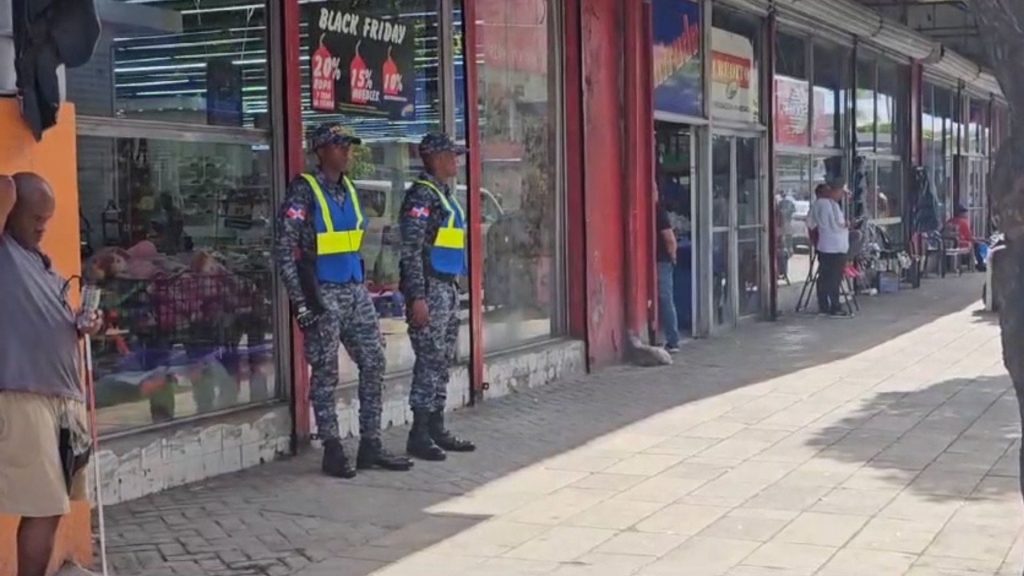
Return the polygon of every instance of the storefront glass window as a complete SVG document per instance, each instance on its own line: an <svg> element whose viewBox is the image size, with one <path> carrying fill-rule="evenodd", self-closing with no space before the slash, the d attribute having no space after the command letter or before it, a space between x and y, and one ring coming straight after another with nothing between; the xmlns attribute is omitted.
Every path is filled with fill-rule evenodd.
<svg viewBox="0 0 1024 576"><path fill-rule="evenodd" d="M103 31L95 55L87 65L67 72L67 95L79 112L78 167L82 228L82 254L86 279L102 287L108 331L93 339L99 429L108 433L273 399L281 392L275 373L275 327L276 293L270 263L275 195L268 106L269 91L265 5L227 0L214 7L159 0L148 3L112 1L100 11Z"/></svg>
<svg viewBox="0 0 1024 576"><path fill-rule="evenodd" d="M477 51L480 62L478 83L484 210L480 216L484 238L484 338L486 350L492 351L558 335L563 295L558 250L562 248L560 208L561 183L558 165L560 122L560 53L558 5L554 0L485 0L477 2Z"/></svg>
<svg viewBox="0 0 1024 576"><path fill-rule="evenodd" d="M99 427L104 433L271 399L279 393L273 365L273 284L270 260L274 208L270 193L270 151L260 146L144 139L83 137L79 138L79 185L85 197L92 191L105 191L111 206L89 225L90 236L103 245L86 263L86 276L102 287L109 331L93 340Z"/></svg>
<svg viewBox="0 0 1024 576"><path fill-rule="evenodd" d="M813 47L814 106L813 133L812 145L817 148L842 148L844 119L848 100L847 95L850 85L850 50L841 46L816 42Z"/></svg>
<svg viewBox="0 0 1024 576"><path fill-rule="evenodd" d="M905 142L905 116L909 101L908 68L881 58L878 69L877 134L877 149L879 153L899 155Z"/></svg>
<svg viewBox="0 0 1024 576"><path fill-rule="evenodd" d="M903 202L904 194L903 190L904 186L902 163L897 161L879 160L877 164L877 175L874 189L870 191L874 201L875 213L875 219L893 219L902 217Z"/></svg>
<svg viewBox="0 0 1024 576"><path fill-rule="evenodd" d="M810 126L809 121L809 86L807 66L807 41L803 38L780 33L777 40L777 49L778 59L774 81L775 99L775 136L777 144L804 147L809 145Z"/></svg>
<svg viewBox="0 0 1024 576"><path fill-rule="evenodd" d="M265 4L251 1L225 0L210 6L169 0L146 1L112 0L101 9L102 33L93 56L86 65L67 71L67 91L80 115L165 121L186 124L268 128L268 60Z"/></svg>
<svg viewBox="0 0 1024 576"><path fill-rule="evenodd" d="M712 13L713 26L712 43L711 113L715 119L726 122L744 124L755 124L760 122L759 83L762 29L760 19L716 6Z"/></svg>
<svg viewBox="0 0 1024 576"><path fill-rule="evenodd" d="M876 115L877 69L875 57L871 56L859 55L857 59L856 78L856 94L855 101L857 150L874 150L876 141L875 127Z"/></svg>
<svg viewBox="0 0 1024 576"><path fill-rule="evenodd" d="M774 238L778 257L777 268L783 282L801 279L805 272L807 257L799 252L804 253L809 252L810 242L806 222L810 207L811 191L810 158L804 156L781 155L776 157L776 188L774 196L775 222ZM798 258L801 264L794 269L792 265L794 258Z"/></svg>
<svg viewBox="0 0 1024 576"><path fill-rule="evenodd" d="M652 7L654 109L658 115L678 115L698 117L704 115L703 96L703 75L701 3L693 0L654 0Z"/></svg>
<svg viewBox="0 0 1024 576"><path fill-rule="evenodd" d="M970 99L968 132L969 134L969 152L975 154L984 154L982 134L983 128L987 123L987 103L975 98Z"/></svg>

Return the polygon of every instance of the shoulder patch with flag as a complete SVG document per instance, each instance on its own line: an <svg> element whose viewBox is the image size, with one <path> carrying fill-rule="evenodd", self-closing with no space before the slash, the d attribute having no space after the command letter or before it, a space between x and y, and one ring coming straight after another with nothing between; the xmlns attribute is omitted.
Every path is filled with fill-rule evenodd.
<svg viewBox="0 0 1024 576"><path fill-rule="evenodd" d="M305 208L300 205L296 204L292 204L286 211L285 215L286 219L303 221L306 219L306 213Z"/></svg>
<svg viewBox="0 0 1024 576"><path fill-rule="evenodd" d="M409 210L409 215L414 218L424 220L429 218L430 214L430 209L425 206L414 206Z"/></svg>

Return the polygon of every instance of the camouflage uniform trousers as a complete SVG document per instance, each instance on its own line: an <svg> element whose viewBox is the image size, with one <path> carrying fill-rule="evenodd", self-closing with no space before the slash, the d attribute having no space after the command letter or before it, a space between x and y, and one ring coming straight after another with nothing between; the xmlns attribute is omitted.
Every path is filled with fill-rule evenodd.
<svg viewBox="0 0 1024 576"><path fill-rule="evenodd" d="M344 347L359 369L359 420L361 439L374 439L379 437L381 427L383 378L385 370L385 356L377 312L364 284L324 284L320 286L321 298L326 309L316 325L305 333L305 356L312 369L310 398L317 426L317 435L322 440L339 438L335 391L339 384L339 343Z"/></svg>
<svg viewBox="0 0 1024 576"><path fill-rule="evenodd" d="M459 296L457 284L428 277L427 282L426 298L429 310L429 324L422 328L409 327L409 334L416 357L410 396L410 405L413 410L439 411L444 409L447 401L447 388L450 377L450 367L456 358L460 321L458 316L459 306Z"/></svg>

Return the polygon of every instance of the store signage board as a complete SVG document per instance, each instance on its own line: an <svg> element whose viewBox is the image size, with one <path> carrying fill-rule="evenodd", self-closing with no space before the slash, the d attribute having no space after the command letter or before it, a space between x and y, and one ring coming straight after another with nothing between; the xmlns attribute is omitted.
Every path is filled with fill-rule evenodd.
<svg viewBox="0 0 1024 576"><path fill-rule="evenodd" d="M349 2L328 2L309 6L306 13L309 32L309 56L312 109L324 112L408 120L414 117L416 74L414 66L416 28L411 22L402 20L400 12L362 7L350 9Z"/></svg>
<svg viewBox="0 0 1024 576"><path fill-rule="evenodd" d="M776 75L774 81L775 97L775 130L776 142L783 145L802 146L808 146L809 118L809 85L807 81L780 75Z"/></svg>
<svg viewBox="0 0 1024 576"><path fill-rule="evenodd" d="M757 70L754 66L754 50L751 41L746 37L714 27L712 31L712 69L711 88L712 100L711 104L713 117L718 120L738 123L753 124L758 123L759 106Z"/></svg>
<svg viewBox="0 0 1024 576"><path fill-rule="evenodd" d="M687 0L654 0L652 5L654 104L655 112L698 117L703 115L701 7L698 2Z"/></svg>

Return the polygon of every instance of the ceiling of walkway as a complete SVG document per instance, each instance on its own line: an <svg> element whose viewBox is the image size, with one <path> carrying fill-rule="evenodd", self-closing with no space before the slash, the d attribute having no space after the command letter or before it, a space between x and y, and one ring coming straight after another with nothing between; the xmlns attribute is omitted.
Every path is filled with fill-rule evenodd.
<svg viewBox="0 0 1024 576"><path fill-rule="evenodd" d="M871 7L893 20L900 22L945 45L976 62L987 63L989 59L980 38L976 21L969 8L968 3L962 0L856 0L862 4Z"/></svg>

